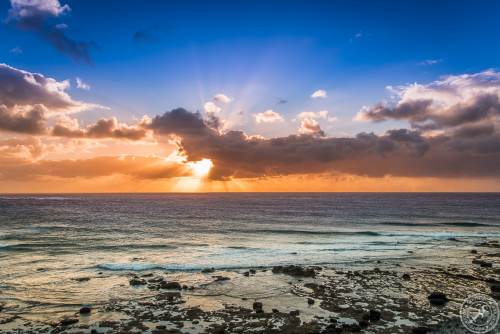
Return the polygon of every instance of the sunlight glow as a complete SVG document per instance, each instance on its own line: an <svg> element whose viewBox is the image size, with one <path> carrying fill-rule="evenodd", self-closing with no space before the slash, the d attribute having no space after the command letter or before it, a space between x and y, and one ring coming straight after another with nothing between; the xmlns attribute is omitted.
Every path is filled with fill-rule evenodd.
<svg viewBox="0 0 500 334"><path fill-rule="evenodd" d="M192 171L193 175L194 176L198 178L202 178L206 177L209 173L213 165L212 161L209 159L203 159L195 162L191 162L187 163L187 164Z"/></svg>

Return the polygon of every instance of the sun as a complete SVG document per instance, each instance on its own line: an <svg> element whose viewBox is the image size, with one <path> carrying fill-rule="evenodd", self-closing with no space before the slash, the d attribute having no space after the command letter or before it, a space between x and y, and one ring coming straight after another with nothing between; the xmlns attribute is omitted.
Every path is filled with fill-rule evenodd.
<svg viewBox="0 0 500 334"><path fill-rule="evenodd" d="M213 165L212 161L209 159L204 159L194 162L189 162L188 165L192 172L193 176L198 178L202 178L206 177L209 173Z"/></svg>

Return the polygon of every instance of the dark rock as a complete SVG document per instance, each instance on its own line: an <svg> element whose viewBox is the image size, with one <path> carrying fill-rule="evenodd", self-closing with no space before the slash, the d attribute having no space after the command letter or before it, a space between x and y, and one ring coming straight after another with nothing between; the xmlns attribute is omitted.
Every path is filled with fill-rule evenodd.
<svg viewBox="0 0 500 334"><path fill-rule="evenodd" d="M246 277L249 277L250 273L247 271L242 274Z"/></svg>
<svg viewBox="0 0 500 334"><path fill-rule="evenodd" d="M145 285L146 283L147 282L143 279L135 278L131 278L129 282L131 286Z"/></svg>
<svg viewBox="0 0 500 334"><path fill-rule="evenodd" d="M286 266L277 266L273 267L272 272L275 273L281 273L286 274L291 276L304 277L314 277L316 276L316 272L315 268L310 267L306 268L294 265L290 265Z"/></svg>
<svg viewBox="0 0 500 334"><path fill-rule="evenodd" d="M478 252L478 251L474 249L469 252L472 254L477 254Z"/></svg>
<svg viewBox="0 0 500 334"><path fill-rule="evenodd" d="M273 308L272 311L274 313L279 313L279 310L275 308Z"/></svg>
<svg viewBox="0 0 500 334"><path fill-rule="evenodd" d="M182 289L185 290L189 289L190 288L186 285L182 285Z"/></svg>
<svg viewBox="0 0 500 334"><path fill-rule="evenodd" d="M447 241L451 241L458 242L459 240L453 237L451 237L447 239L449 240Z"/></svg>
<svg viewBox="0 0 500 334"><path fill-rule="evenodd" d="M370 310L369 313L369 317L370 321L375 322L380 320L381 316L381 312L377 310Z"/></svg>
<svg viewBox="0 0 500 334"><path fill-rule="evenodd" d="M158 325L157 324L156 329L163 330L167 329L166 328L166 326L164 325Z"/></svg>
<svg viewBox="0 0 500 334"><path fill-rule="evenodd" d="M484 262L480 263L480 266L484 268L492 268L493 266L494 265L490 262L482 261Z"/></svg>
<svg viewBox="0 0 500 334"><path fill-rule="evenodd" d="M249 272L251 275L255 275L256 274L256 270L254 269L250 269Z"/></svg>
<svg viewBox="0 0 500 334"><path fill-rule="evenodd" d="M432 292L428 297L429 302L433 305L437 305L441 306L446 304L448 301L448 300L445 294L441 292Z"/></svg>
<svg viewBox="0 0 500 334"><path fill-rule="evenodd" d="M229 277L221 276L213 276L215 279L215 281L226 281L231 279Z"/></svg>
<svg viewBox="0 0 500 334"><path fill-rule="evenodd" d="M361 328L365 328L369 326L369 322L365 320L361 320L359 323L359 325Z"/></svg>
<svg viewBox="0 0 500 334"><path fill-rule="evenodd" d="M293 310L289 312L289 315L295 317L299 316L300 312L299 310Z"/></svg>
<svg viewBox="0 0 500 334"><path fill-rule="evenodd" d="M91 329L91 332L89 333L94 334L98 334L99 332L95 329Z"/></svg>
<svg viewBox="0 0 500 334"><path fill-rule="evenodd" d="M491 292L496 293L500 293L500 285L492 285L491 288ZM1 311L1 307L0 309Z"/></svg>
<svg viewBox="0 0 500 334"><path fill-rule="evenodd" d="M211 273L215 271L215 268L207 268L200 271L203 273Z"/></svg>
<svg viewBox="0 0 500 334"><path fill-rule="evenodd" d="M311 298L308 298L307 301L308 304L311 305L315 303L315 300Z"/></svg>
<svg viewBox="0 0 500 334"><path fill-rule="evenodd" d="M263 304L260 302L255 301L252 306L253 310L257 311L256 312L260 310L261 312L263 308Z"/></svg>
<svg viewBox="0 0 500 334"><path fill-rule="evenodd" d="M79 313L83 315L90 314L91 312L91 307L85 306L83 307L79 310Z"/></svg>
<svg viewBox="0 0 500 334"><path fill-rule="evenodd" d="M164 281L160 283L160 288L170 290L181 290L182 288L182 286L177 282L168 282Z"/></svg>
<svg viewBox="0 0 500 334"><path fill-rule="evenodd" d="M147 273L145 274L144 274L140 277L152 277L153 275L153 273Z"/></svg>
<svg viewBox="0 0 500 334"><path fill-rule="evenodd" d="M79 319L77 318L70 317L62 319L59 323L60 326L68 326L79 322Z"/></svg>
<svg viewBox="0 0 500 334"><path fill-rule="evenodd" d="M90 281L91 278L89 277L82 277L78 278L73 279L78 282L85 282Z"/></svg>
<svg viewBox="0 0 500 334"><path fill-rule="evenodd" d="M402 279L407 281L411 279L409 274L407 273L406 273L402 275Z"/></svg>
<svg viewBox="0 0 500 334"><path fill-rule="evenodd" d="M430 328L426 327L415 327L417 328L413 328L412 333L415 334L425 334L430 332L431 330Z"/></svg>

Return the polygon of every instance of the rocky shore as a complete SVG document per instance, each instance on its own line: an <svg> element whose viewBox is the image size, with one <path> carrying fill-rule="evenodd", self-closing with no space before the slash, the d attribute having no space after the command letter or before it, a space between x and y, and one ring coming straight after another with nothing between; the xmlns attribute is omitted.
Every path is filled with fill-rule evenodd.
<svg viewBox="0 0 500 334"><path fill-rule="evenodd" d="M497 241L486 241L467 251L463 265L424 266L402 261L378 261L355 266L330 266L288 265L265 268L252 268L237 270L222 270L208 269L179 276L160 271L118 273L129 289L146 292L139 298L111 300L104 304L75 306L73 313L60 318L48 314L45 321L29 321L7 304L0 306L0 333L150 333L154 334L191 333L320 333L324 334L343 333L468 333L461 324L459 317L460 305L469 295L480 293L500 299L500 246ZM85 284L100 277L117 273L99 272L93 277L80 278L79 284Z"/></svg>

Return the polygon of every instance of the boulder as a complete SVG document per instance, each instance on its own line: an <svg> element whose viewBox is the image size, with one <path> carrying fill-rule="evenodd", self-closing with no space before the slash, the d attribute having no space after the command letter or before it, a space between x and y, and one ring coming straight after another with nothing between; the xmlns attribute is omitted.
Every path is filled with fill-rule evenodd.
<svg viewBox="0 0 500 334"><path fill-rule="evenodd" d="M448 302L448 298L447 297L444 293L440 292L432 292L428 297L428 299L431 305L436 305L440 306L444 305Z"/></svg>

